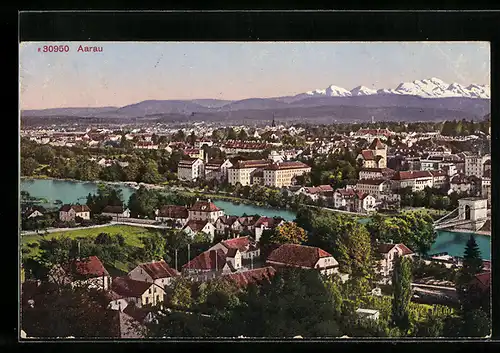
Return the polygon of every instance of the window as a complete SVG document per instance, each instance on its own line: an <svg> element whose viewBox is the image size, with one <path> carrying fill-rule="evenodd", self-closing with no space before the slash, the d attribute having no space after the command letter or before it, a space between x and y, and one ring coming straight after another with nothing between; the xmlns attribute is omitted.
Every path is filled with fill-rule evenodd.
<svg viewBox="0 0 500 353"><path fill-rule="evenodd" d="M146 297L146 301L145 299L147 305L148 303L149 305L149 297Z"/></svg>
<svg viewBox="0 0 500 353"><path fill-rule="evenodd" d="M151 292L151 288L149 288L148 293L149 294L153 293Z"/></svg>

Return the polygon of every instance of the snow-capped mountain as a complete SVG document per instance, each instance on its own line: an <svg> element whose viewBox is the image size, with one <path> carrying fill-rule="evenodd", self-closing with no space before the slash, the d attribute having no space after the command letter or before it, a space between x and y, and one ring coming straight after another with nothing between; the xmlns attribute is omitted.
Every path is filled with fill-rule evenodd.
<svg viewBox="0 0 500 353"><path fill-rule="evenodd" d="M321 90L322 89L317 89L313 91L306 92L306 95L313 96L319 96L338 97L342 97L351 96L351 92L343 88L337 86L331 85L325 89Z"/></svg>
<svg viewBox="0 0 500 353"><path fill-rule="evenodd" d="M372 95L377 94L377 90L368 88L369 87L362 86L358 86L350 91L351 95L354 96L361 96Z"/></svg>
<svg viewBox="0 0 500 353"><path fill-rule="evenodd" d="M426 98L441 98L452 97L475 98L490 99L490 86L473 84L466 86L456 83L449 84L438 78L433 77L428 79L417 80L410 82L404 82L398 85L395 89L385 88L376 90L368 88L365 86L359 86L349 91L341 87L331 85L325 89L317 89L313 91L309 91L300 95L311 96L342 97L354 96L377 95L408 95Z"/></svg>

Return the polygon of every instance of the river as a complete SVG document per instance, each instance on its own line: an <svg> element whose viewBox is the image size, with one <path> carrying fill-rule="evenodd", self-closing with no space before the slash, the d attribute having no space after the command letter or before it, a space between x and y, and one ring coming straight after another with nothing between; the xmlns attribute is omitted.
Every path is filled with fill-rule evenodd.
<svg viewBox="0 0 500 353"><path fill-rule="evenodd" d="M31 196L47 199L50 203L60 199L63 203L86 203L86 198L89 193L93 194L97 192L97 183L46 179L23 179L21 182L20 190L29 192ZM228 201L214 200L215 204L229 215L257 214L271 217L278 216L290 221L295 218L295 214L290 211L273 209L251 205L239 204L234 204ZM453 256L463 256L464 248L470 233L442 231L440 230L436 241L432 247L430 253L446 252ZM490 260L491 242L490 236L475 234L476 240L484 260ZM127 202L131 194L135 192L133 188L123 185L116 184L121 188L124 199Z"/></svg>

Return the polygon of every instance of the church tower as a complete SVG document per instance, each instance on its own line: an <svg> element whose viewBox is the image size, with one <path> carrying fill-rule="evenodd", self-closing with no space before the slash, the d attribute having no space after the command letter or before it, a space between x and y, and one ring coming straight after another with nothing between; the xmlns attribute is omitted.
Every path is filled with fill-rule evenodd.
<svg viewBox="0 0 500 353"><path fill-rule="evenodd" d="M271 127L274 127L272 128L276 127L275 120L275 116L273 112L273 118Z"/></svg>
<svg viewBox="0 0 500 353"><path fill-rule="evenodd" d="M372 142L369 147L369 150L372 150L379 168L386 168L387 166L387 147L384 143L383 144L379 138L375 138Z"/></svg>

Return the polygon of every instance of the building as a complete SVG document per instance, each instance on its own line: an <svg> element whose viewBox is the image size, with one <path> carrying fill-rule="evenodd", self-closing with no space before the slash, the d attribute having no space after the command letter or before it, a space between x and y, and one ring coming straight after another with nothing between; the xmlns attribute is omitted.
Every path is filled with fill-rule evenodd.
<svg viewBox="0 0 500 353"><path fill-rule="evenodd" d="M491 164L491 157L488 155L483 156L477 155L466 155L465 158L465 176L469 176L473 175L479 178L481 178L483 174L485 168L485 164L489 159Z"/></svg>
<svg viewBox="0 0 500 353"><path fill-rule="evenodd" d="M193 238L198 233L204 233L209 235L211 243L215 236L216 229L214 225L208 220L190 220L183 226L182 230L190 237Z"/></svg>
<svg viewBox="0 0 500 353"><path fill-rule="evenodd" d="M213 250L208 250L197 256L182 267L182 271L193 279L193 280L206 281L212 278L225 274L235 273L236 272L245 270L242 266L242 261L241 254L238 249L228 249L226 253L221 249Z"/></svg>
<svg viewBox="0 0 500 353"><path fill-rule="evenodd" d="M59 284L70 284L73 286L84 286L90 288L94 288L107 290L111 283L111 277L98 257L94 256L89 256L91 257L80 259L76 259L64 264L54 266L50 271L49 276L49 281Z"/></svg>
<svg viewBox="0 0 500 353"><path fill-rule="evenodd" d="M297 195L299 194L303 194L311 198L311 199L315 201L321 198L323 199L327 199L329 197L333 197L333 193L334 191L331 185L318 185L320 186L312 187L300 187L297 191L293 192Z"/></svg>
<svg viewBox="0 0 500 353"><path fill-rule="evenodd" d="M153 283L133 279L128 276L114 278L111 285L109 296L111 300L108 306L109 309L122 311L130 305L136 306L140 308L149 305L153 306L163 302L165 293L163 288Z"/></svg>
<svg viewBox="0 0 500 353"><path fill-rule="evenodd" d="M382 243L378 245L377 251L381 256L382 258L379 263L379 272L382 276L387 277L391 275L394 267L396 256L411 257L415 254L410 249L403 244Z"/></svg>
<svg viewBox="0 0 500 353"><path fill-rule="evenodd" d="M189 215L188 208L184 206L172 205L166 205L155 211L156 215L155 220L161 222L170 223L174 227L183 227L189 219Z"/></svg>
<svg viewBox="0 0 500 353"><path fill-rule="evenodd" d="M391 194L391 190L392 186L391 182L389 180L379 179L360 179L356 185L356 190L363 193L370 194L374 196L378 199L383 199L385 195Z"/></svg>
<svg viewBox="0 0 500 353"><path fill-rule="evenodd" d="M240 271L233 273L227 273L222 275L223 278L233 282L240 288L244 288L251 284L257 284L265 282L269 283L272 277L276 274L276 270L273 267L269 266L255 269L251 269L246 271Z"/></svg>
<svg viewBox="0 0 500 353"><path fill-rule="evenodd" d="M107 206L103 209L102 214L104 216L109 216L115 218L121 217L122 218L129 218L130 216L130 210L128 209L124 209L123 206Z"/></svg>
<svg viewBox="0 0 500 353"><path fill-rule="evenodd" d="M230 168L234 165L227 159L224 161L212 160L206 163L204 168L205 172L205 180L211 180L215 179L222 182L227 180L228 176L228 168Z"/></svg>
<svg viewBox="0 0 500 353"><path fill-rule="evenodd" d="M195 180L204 176L204 164L203 160L199 159L184 159L179 162L178 167L178 180L191 181Z"/></svg>
<svg viewBox="0 0 500 353"><path fill-rule="evenodd" d="M391 180L393 181L393 188L398 189L406 188L407 187L411 188L412 192L422 191L427 187L431 188L434 186L433 182L434 178L430 171L400 171L395 173Z"/></svg>
<svg viewBox="0 0 500 353"><path fill-rule="evenodd" d="M433 188L437 188L446 189L449 184L449 178L448 174L444 171L438 170L434 171L430 171L431 174L433 178L432 185L433 183Z"/></svg>
<svg viewBox="0 0 500 353"><path fill-rule="evenodd" d="M166 287L170 285L172 281L172 279L180 275L180 273L174 269L173 269L163 260L159 261L156 261L145 263L140 264L128 273L128 277L134 280L152 283L164 289Z"/></svg>
<svg viewBox="0 0 500 353"><path fill-rule="evenodd" d="M450 179L449 186L448 194L455 192L461 194L465 193L467 194L474 195L482 193L482 178L480 179L473 175L467 176L464 174L457 174Z"/></svg>
<svg viewBox="0 0 500 353"><path fill-rule="evenodd" d="M204 160L204 150L200 148L197 148L193 149L184 149L182 152L191 159L199 159Z"/></svg>
<svg viewBox="0 0 500 353"><path fill-rule="evenodd" d="M381 142L380 138L375 138L370 145L368 149L364 150L357 156L356 160L361 162L364 168L387 168L387 146Z"/></svg>
<svg viewBox="0 0 500 353"><path fill-rule="evenodd" d="M254 183L251 176L252 172L259 169L261 170L269 165L273 162L269 160L249 160L247 161L238 161L234 166L227 168L228 174L228 180L229 184L234 185L240 183L242 186L251 185Z"/></svg>
<svg viewBox="0 0 500 353"><path fill-rule="evenodd" d="M488 207L491 207L491 169L487 169L483 174L483 176L481 179L481 188L482 192L481 193L482 197L487 199L488 205Z"/></svg>
<svg viewBox="0 0 500 353"><path fill-rule="evenodd" d="M375 211L376 205L376 198L373 196L367 193L363 193L358 191L356 194L357 203L356 207L357 209L356 211L360 213L367 213Z"/></svg>
<svg viewBox="0 0 500 353"><path fill-rule="evenodd" d="M212 223L216 222L218 218L224 215L224 211L218 207L208 199L207 201L203 201L197 200L193 206L188 210L189 220L202 221L208 221Z"/></svg>
<svg viewBox="0 0 500 353"><path fill-rule="evenodd" d="M294 177L302 175L311 172L311 167L301 162L284 162L280 163L272 164L264 168L264 185L274 187L284 187L292 185L292 180Z"/></svg>
<svg viewBox="0 0 500 353"><path fill-rule="evenodd" d="M65 204L60 208L59 213L59 219L64 222L75 221L76 217L79 217L85 220L90 220L90 208L86 205L73 205Z"/></svg>
<svg viewBox="0 0 500 353"><path fill-rule="evenodd" d="M362 168L359 173L359 178L360 180L365 179L389 179L395 174L395 170L388 168Z"/></svg>
<svg viewBox="0 0 500 353"><path fill-rule="evenodd" d="M264 230L271 229L273 229L285 223L284 219L280 217L272 217L261 216L255 223L253 227L254 228L255 240L258 242Z"/></svg>
<svg viewBox="0 0 500 353"><path fill-rule="evenodd" d="M325 275L329 275L334 273L338 273L338 263L331 254L319 248L294 244L283 244L271 252L267 259L266 264L275 268L292 267L307 269L314 269Z"/></svg>
<svg viewBox="0 0 500 353"><path fill-rule="evenodd" d="M359 308L356 310L356 314L357 314L359 318L364 319L377 321L379 319L380 315L380 314L378 310L370 309L365 309Z"/></svg>
<svg viewBox="0 0 500 353"><path fill-rule="evenodd" d="M216 250L220 249L226 254L231 249L236 249L240 252L242 260L257 258L260 256L260 249L256 242L249 236L244 236L246 237L241 237L225 240L218 243L208 250Z"/></svg>

